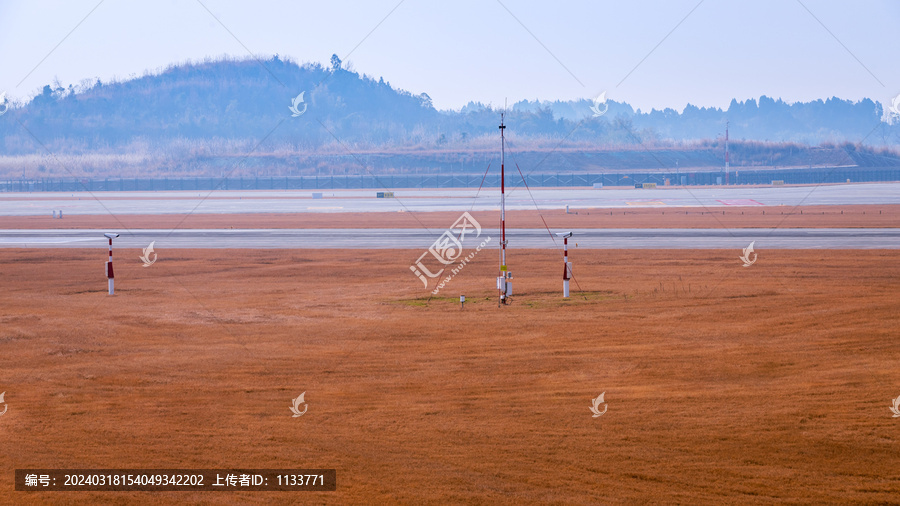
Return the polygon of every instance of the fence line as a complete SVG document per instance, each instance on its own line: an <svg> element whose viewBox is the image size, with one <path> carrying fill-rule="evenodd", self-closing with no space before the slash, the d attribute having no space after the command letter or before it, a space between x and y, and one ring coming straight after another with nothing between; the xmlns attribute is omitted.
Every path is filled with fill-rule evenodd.
<svg viewBox="0 0 900 506"><path fill-rule="evenodd" d="M0 192L31 192L54 191L58 192L97 191L157 191L264 190L375 189L386 190L420 188L477 188L481 183L481 174L433 175L378 175L306 176L235 178L194 177L176 178L34 179L0 181ZM835 167L831 168L751 170L688 172L645 172L582 174L526 174L526 181L529 187L590 187L600 184L604 186L629 186L642 183L654 183L658 186L675 185L719 185L770 184L774 181L781 181L785 184L804 184L900 181L900 168L892 167L861 168L857 167ZM499 174L487 175L484 185L488 187L500 187ZM521 185L521 178L515 174L506 176L506 185L511 186Z"/></svg>

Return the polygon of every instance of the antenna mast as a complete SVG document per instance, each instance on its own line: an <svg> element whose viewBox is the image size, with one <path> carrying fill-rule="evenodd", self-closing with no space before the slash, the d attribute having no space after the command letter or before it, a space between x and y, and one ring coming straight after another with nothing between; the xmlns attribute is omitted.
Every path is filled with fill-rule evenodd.
<svg viewBox="0 0 900 506"><path fill-rule="evenodd" d="M500 184L501 188L500 209L501 209L500 220L501 239L500 244L500 260L499 275L497 279L497 287L499 294L499 305L507 304L509 298L512 294L511 276L507 268L506 261L506 250L507 242L505 228L505 134L504 113L501 113L501 123L499 127L501 134L501 173Z"/></svg>
<svg viewBox="0 0 900 506"><path fill-rule="evenodd" d="M729 133L729 121L726 121L725 146L725 184L728 185L729 183L729 153L728 149Z"/></svg>

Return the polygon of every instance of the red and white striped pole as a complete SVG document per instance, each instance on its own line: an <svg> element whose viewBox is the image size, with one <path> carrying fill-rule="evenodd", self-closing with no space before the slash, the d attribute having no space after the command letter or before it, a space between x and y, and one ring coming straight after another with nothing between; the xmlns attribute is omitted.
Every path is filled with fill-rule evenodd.
<svg viewBox="0 0 900 506"><path fill-rule="evenodd" d="M504 113L501 113L501 123L499 127L501 134L501 174L500 183L501 189L500 212L500 233L501 237L500 244L499 274L497 280L497 287L499 294L499 305L507 304L512 293L511 277L506 262L506 252L507 242L505 228L505 134Z"/></svg>
<svg viewBox="0 0 900 506"><path fill-rule="evenodd" d="M729 136L729 121L726 121L725 147L725 184L728 185L729 183L729 152L728 148Z"/></svg>
<svg viewBox="0 0 900 506"><path fill-rule="evenodd" d="M108 238L109 249L107 265L107 269L108 285L109 295L114 295L114 275L112 259L113 252L112 251L112 239L120 236L116 233L107 233L103 235Z"/></svg>
<svg viewBox="0 0 900 506"><path fill-rule="evenodd" d="M563 278L564 282L564 298L569 298L569 273L570 269L568 259L567 245L568 237L564 237L564 274Z"/></svg>
<svg viewBox="0 0 900 506"><path fill-rule="evenodd" d="M570 293L569 286L569 282L571 275L571 264L568 260L568 249L567 244L568 238L572 236L572 232L568 232L564 233L559 233L556 235L564 238L564 265L563 282L564 298L568 298Z"/></svg>

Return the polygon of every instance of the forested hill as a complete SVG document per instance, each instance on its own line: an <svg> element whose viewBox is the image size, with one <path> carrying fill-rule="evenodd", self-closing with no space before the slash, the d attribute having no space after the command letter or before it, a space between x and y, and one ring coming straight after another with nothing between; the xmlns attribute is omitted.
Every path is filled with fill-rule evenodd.
<svg viewBox="0 0 900 506"><path fill-rule="evenodd" d="M382 80L374 80L340 68L326 69L318 65L298 65L275 57L262 63L254 60L221 61L173 66L160 73L114 83L96 82L81 89L45 86L42 93L20 110L14 111L25 126L43 141L69 140L73 146L100 147L127 143L136 138L151 143L175 138L200 139L247 139L283 141L298 145L317 145L332 140L329 131L344 138L365 138L380 144L407 135L407 125L435 124L440 116L427 97L396 90ZM292 117L289 107L300 92L308 111L300 117ZM4 136L22 135L9 121L4 121Z"/></svg>
<svg viewBox="0 0 900 506"><path fill-rule="evenodd" d="M381 156L414 152L470 153L495 149L499 111L475 102L457 111L437 111L426 93L417 94L395 88L385 80L355 73L334 56L330 66L300 64L274 56L268 59L224 59L175 65L143 76L113 82L87 81L78 86L48 85L27 104L14 104L0 119L0 158L4 157L14 173L18 158L53 155L127 155L136 153L149 158L167 158L169 167L183 167L190 157L240 156L244 153L282 158L294 154L313 158L325 154L377 153ZM564 149L624 153L615 160L629 167L628 154L661 150L697 150L712 153L710 160L717 160L727 120L737 156L742 141L751 143L758 164L784 162L805 146L865 144L864 150L885 154L882 148L900 145L900 120L891 125L882 121L882 105L871 100L854 102L838 99L790 104L763 96L759 100L733 101L727 110L689 106L683 110L635 111L630 105L612 100L598 105L589 100L544 102L524 101L512 105L506 117L511 148L535 153ZM812 158L804 153L798 160L805 165ZM300 115L294 117L290 108L295 101ZM591 106L606 112L595 118ZM846 160L841 153L833 161ZM897 159L889 149L886 156Z"/></svg>

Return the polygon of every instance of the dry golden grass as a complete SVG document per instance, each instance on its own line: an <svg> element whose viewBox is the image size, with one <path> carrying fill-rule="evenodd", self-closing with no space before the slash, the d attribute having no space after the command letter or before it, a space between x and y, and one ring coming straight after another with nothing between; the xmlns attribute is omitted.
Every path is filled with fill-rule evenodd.
<svg viewBox="0 0 900 506"><path fill-rule="evenodd" d="M561 258L556 251L510 251L516 294L510 307L498 308L493 290L496 252L484 251L432 300L407 268L420 251L168 250L149 268L141 268L138 249L117 251L117 296L105 295L104 249L18 250L0 249L0 386L10 410L0 418L0 502L11 504L179 503L324 504L592 504L614 502L749 503L871 503L900 501L900 419L891 418L890 401L900 394L900 251L761 251L757 264L743 269L736 250L648 251L573 250L572 258L582 294L561 300ZM13 469L38 468L337 468L338 491L327 493L233 493L13 492ZM305 391L309 409L303 417L291 418L290 400ZM592 419L589 402L605 391L607 414ZM463 311L457 301L462 292L470 299Z"/></svg>
<svg viewBox="0 0 900 506"><path fill-rule="evenodd" d="M569 215L563 210L525 211L507 211L508 228L542 228L546 225L552 228L749 228L757 227L800 228L874 228L897 227L900 222L900 205L797 206L795 207L782 206L718 207L677 207L598 209L579 209L571 206ZM414 213L382 212L352 213L271 213L249 214L93 215L66 214L64 220L54 219L50 216L0 216L0 229L48 229L52 228L87 229L256 228L420 228L424 226L441 229L450 226L460 215L459 211ZM499 211L471 213L484 227L499 227Z"/></svg>

